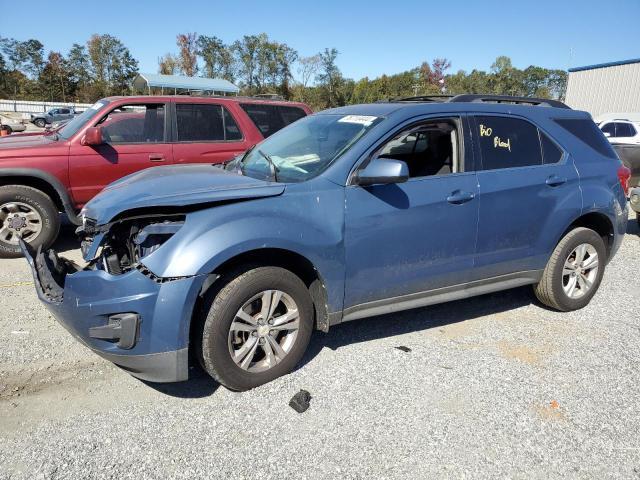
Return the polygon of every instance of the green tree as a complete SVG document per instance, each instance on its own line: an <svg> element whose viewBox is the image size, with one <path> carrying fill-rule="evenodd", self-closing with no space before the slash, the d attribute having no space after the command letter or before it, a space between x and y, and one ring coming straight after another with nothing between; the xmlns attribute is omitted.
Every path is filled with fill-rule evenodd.
<svg viewBox="0 0 640 480"><path fill-rule="evenodd" d="M232 47L236 57L238 68L239 79L242 84L247 90L249 94L253 93L256 82L259 52L261 43L261 37L254 35L245 35L242 39L234 42Z"/></svg>
<svg viewBox="0 0 640 480"><path fill-rule="evenodd" d="M70 88L69 95L75 97L77 101L84 102L89 102L94 100L90 94L89 87L92 80L91 71L91 62L88 55L87 50L84 45L74 43L70 49L66 59L67 70L69 77Z"/></svg>
<svg viewBox="0 0 640 480"><path fill-rule="evenodd" d="M336 64L336 60L339 53L336 48L325 48L324 52L320 53L321 67L316 79L324 95L325 103L325 108L333 107L339 105L338 98L338 88L342 80L342 76L340 71Z"/></svg>
<svg viewBox="0 0 640 480"><path fill-rule="evenodd" d="M95 98L111 95L121 95L131 92L131 83L137 72L138 62L132 56L129 51L120 40L108 34L100 35L94 33L87 43L87 49L91 67L90 71L92 76L91 94Z"/></svg>
<svg viewBox="0 0 640 480"><path fill-rule="evenodd" d="M203 58L205 75L210 78L223 78L230 81L234 81L235 62L232 49L216 36L208 36L202 35L197 38L198 55Z"/></svg>

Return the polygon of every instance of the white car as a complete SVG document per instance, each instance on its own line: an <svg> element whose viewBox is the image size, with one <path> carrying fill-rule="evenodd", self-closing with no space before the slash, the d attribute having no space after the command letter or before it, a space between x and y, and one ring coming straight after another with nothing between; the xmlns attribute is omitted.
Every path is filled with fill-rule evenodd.
<svg viewBox="0 0 640 480"><path fill-rule="evenodd" d="M24 132L26 129L26 125L23 123L11 118L5 117L0 119L0 128L4 129L10 133L19 132Z"/></svg>
<svg viewBox="0 0 640 480"><path fill-rule="evenodd" d="M633 121L625 119L613 119L603 121L598 124L599 128L603 131L604 134L612 144L617 144L621 143L626 144L640 144L640 121Z"/></svg>

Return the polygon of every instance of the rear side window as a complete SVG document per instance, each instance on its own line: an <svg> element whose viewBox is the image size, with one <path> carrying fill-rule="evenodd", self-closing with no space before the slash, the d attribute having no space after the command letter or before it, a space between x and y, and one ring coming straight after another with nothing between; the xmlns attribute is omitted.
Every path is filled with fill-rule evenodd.
<svg viewBox="0 0 640 480"><path fill-rule="evenodd" d="M526 121L514 118L485 116L477 116L476 121L477 134L480 146L483 170L488 170L539 165L543 164L541 146L537 127Z"/></svg>
<svg viewBox="0 0 640 480"><path fill-rule="evenodd" d="M567 131L597 152L607 157L617 159L617 156L604 135L593 121L589 119L564 119L560 118L553 120L559 125Z"/></svg>
<svg viewBox="0 0 640 480"><path fill-rule="evenodd" d="M177 140L180 142L200 142L234 140L240 140L242 137L240 130L230 114L221 105L209 104L186 104L180 103L176 105L177 131Z"/></svg>
<svg viewBox="0 0 640 480"><path fill-rule="evenodd" d="M616 123L616 137L631 137L635 135L634 128L630 125L632 124L624 123Z"/></svg>
<svg viewBox="0 0 640 480"><path fill-rule="evenodd" d="M241 104L241 106L246 113L265 138L271 135L284 127L307 115L303 110L297 107L283 106L263 104Z"/></svg>
<svg viewBox="0 0 640 480"><path fill-rule="evenodd" d="M301 109L297 107L279 106L278 108L280 112L284 122L285 126L296 121L297 120L306 116L306 113Z"/></svg>
<svg viewBox="0 0 640 480"><path fill-rule="evenodd" d="M562 151L547 135L540 131L540 140L542 145L543 155L543 160L544 164L551 164L558 163L562 159L563 153Z"/></svg>

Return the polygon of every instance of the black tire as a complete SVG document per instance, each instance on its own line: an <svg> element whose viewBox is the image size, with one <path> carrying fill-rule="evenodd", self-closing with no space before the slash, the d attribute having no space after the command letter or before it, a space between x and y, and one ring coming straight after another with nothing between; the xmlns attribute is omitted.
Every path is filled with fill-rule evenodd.
<svg viewBox="0 0 640 480"><path fill-rule="evenodd" d="M40 128L45 128L46 126L46 121L43 119L39 118L35 120L34 120L33 124Z"/></svg>
<svg viewBox="0 0 640 480"><path fill-rule="evenodd" d="M0 187L0 206L13 202L20 202L28 205L38 213L42 222L42 227L40 233L33 239L26 239L35 251L38 247L49 248L58 236L60 225L59 212L51 198L41 191L27 186L9 185ZM0 240L0 258L16 258L22 256L19 245Z"/></svg>
<svg viewBox="0 0 640 480"><path fill-rule="evenodd" d="M13 132L12 128L9 126L5 126L3 127L8 134L12 134Z"/></svg>
<svg viewBox="0 0 640 480"><path fill-rule="evenodd" d="M563 237L554 250L545 268L540 282L534 286L534 292L539 301L548 306L560 311L570 311L580 309L586 306L597 291L602 279L607 261L605 245L601 236L591 229L580 227L572 230ZM599 261L597 274L590 289L581 298L572 298L563 290L563 270L565 262L571 253L581 244L589 244L595 248Z"/></svg>
<svg viewBox="0 0 640 480"><path fill-rule="evenodd" d="M243 391L251 389L291 372L303 357L311 337L313 326L313 304L308 290L303 282L293 273L285 269L277 267L260 267L239 270L227 276L228 282L220 290L212 292L213 298L209 299L210 307L203 326L198 351L202 367L219 383L232 390ZM239 367L233 360L229 350L228 337L231 326L237 312L249 299L263 291L276 289L285 292L295 301L299 312L299 325L298 334L291 349L281 362L265 371L259 372L250 372Z"/></svg>

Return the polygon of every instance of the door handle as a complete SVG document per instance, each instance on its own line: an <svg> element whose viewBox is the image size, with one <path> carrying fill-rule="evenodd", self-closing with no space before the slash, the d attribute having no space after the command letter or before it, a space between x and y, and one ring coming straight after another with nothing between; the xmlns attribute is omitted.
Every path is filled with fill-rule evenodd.
<svg viewBox="0 0 640 480"><path fill-rule="evenodd" d="M165 159L164 155L160 154L150 154L149 156L149 160L152 162L164 162L165 160Z"/></svg>
<svg viewBox="0 0 640 480"><path fill-rule="evenodd" d="M458 190L452 192L447 198L447 202L453 204L457 205L465 203L474 199L475 195L470 192L465 192Z"/></svg>
<svg viewBox="0 0 640 480"><path fill-rule="evenodd" d="M547 186L554 187L559 186L565 183L566 183L567 180L556 175L552 175L547 178L545 182Z"/></svg>

